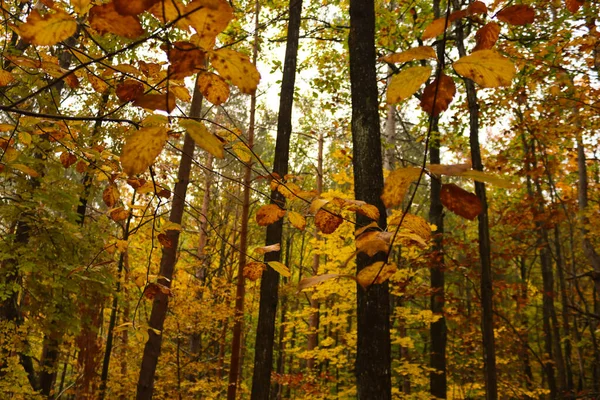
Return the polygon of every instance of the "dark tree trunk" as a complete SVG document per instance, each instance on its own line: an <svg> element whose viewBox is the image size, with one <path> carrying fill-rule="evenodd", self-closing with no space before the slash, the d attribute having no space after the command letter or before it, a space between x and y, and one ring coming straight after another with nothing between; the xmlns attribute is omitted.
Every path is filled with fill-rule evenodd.
<svg viewBox="0 0 600 400"><path fill-rule="evenodd" d="M141 369L137 387L137 400L152 399L154 377L161 349L163 328L168 308L169 296L160 290L155 296L150 317L148 330L149 338L144 348ZM177 181L175 186L170 218L170 222L181 224L184 210L185 200L190 174L195 145L190 135L186 133L179 166ZM170 288L176 261L180 232L176 230L170 230L165 234L171 243L171 247L164 247L161 260L159 275L164 278L159 279L158 283ZM196 84L191 105L190 117L199 117L201 111L202 95ZM158 335L154 330L160 331Z"/></svg>
<svg viewBox="0 0 600 400"><path fill-rule="evenodd" d="M254 369L251 398L253 400L267 400L269 397L273 364L273 349L275 329L275 322L278 298L279 274L269 266L262 276L260 294L259 315L256 335ZM295 83L302 4L302 0L291 0L289 6L289 22L281 90L276 143L273 172L278 174L282 179L288 173L289 145L292 129L292 114ZM281 243L284 222L280 220L268 226L266 232L266 245ZM271 203L284 207L285 199L279 192L273 191L271 195ZM280 252L271 252L266 254L264 258L265 262L280 260Z"/></svg>
<svg viewBox="0 0 600 400"><path fill-rule="evenodd" d="M377 207L380 213L379 225L382 229L386 229L386 211L380 197L383 187L382 156L376 69L375 65L376 59L374 38L375 28L374 0L350 0L350 23L349 46L352 105L353 167L356 199L364 201ZM383 284L373 285L366 290L357 285L357 351L356 368L358 399L369 399L386 400L391 398L390 321L389 290L387 282ZM357 258L357 267L359 271L376 261L385 261L385 254L380 253L371 258L362 252ZM357 214L357 227L365 226L372 221L367 218Z"/></svg>

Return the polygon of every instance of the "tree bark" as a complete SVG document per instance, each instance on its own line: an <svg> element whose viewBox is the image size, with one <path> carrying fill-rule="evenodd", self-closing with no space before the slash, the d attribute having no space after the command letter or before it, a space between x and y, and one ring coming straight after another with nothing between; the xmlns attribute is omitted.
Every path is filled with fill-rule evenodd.
<svg viewBox="0 0 600 400"><path fill-rule="evenodd" d="M137 400L151 400L153 391L154 377L161 349L163 328L168 308L169 296L159 290L154 299L148 329L149 338L144 348L141 369L137 386ZM186 193L189 182L191 167L195 144L190 135L186 133L181 157L169 221L180 225L184 210ZM180 232L176 230L170 230L165 234L171 243L171 247L164 247L162 253L158 283L170 289L176 261ZM202 95L196 84L189 116L196 118L201 116Z"/></svg>
<svg viewBox="0 0 600 400"><path fill-rule="evenodd" d="M382 229L386 229L386 210L380 198L383 187L382 156L376 69L375 65L376 59L374 38L375 30L374 0L350 0L350 22L349 47L352 112L353 163L355 198L376 206L380 212L379 225ZM357 347L356 370L358 398L368 400L372 399L383 400L391 399L390 318L389 291L387 283L372 285L365 291L357 284ZM372 258L361 252L356 259L358 272L376 261L386 261L386 255L380 252ZM372 220L357 214L356 221L357 228L369 224Z"/></svg>
<svg viewBox="0 0 600 400"><path fill-rule="evenodd" d="M260 292L259 315L256 335L254 369L251 398L253 400L267 400L269 397L273 364L273 349L275 329L275 322L278 298L279 274L268 265L262 276ZM302 4L302 0L291 0L289 6L289 14L288 31L280 97L276 144L273 171L283 178L288 173L289 145L292 128L292 114L295 83ZM266 246L282 242L283 222L282 219L268 226L266 232ZM271 203L283 207L286 199L277 191L271 191ZM266 254L264 258L265 262L280 260L280 252L271 252Z"/></svg>

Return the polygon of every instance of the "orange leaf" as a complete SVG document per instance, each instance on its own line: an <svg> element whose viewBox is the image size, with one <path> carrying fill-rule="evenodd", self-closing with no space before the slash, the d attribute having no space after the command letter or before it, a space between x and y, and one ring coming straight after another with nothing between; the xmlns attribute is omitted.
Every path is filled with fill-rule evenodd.
<svg viewBox="0 0 600 400"><path fill-rule="evenodd" d="M380 252L388 253L389 247L389 243L390 239L389 235L386 235L386 232L372 231L362 233L362 234L356 238L356 244L357 252L361 252L365 253L370 257L371 257Z"/></svg>
<svg viewBox="0 0 600 400"><path fill-rule="evenodd" d="M227 0L194 0L185 7L186 18L189 23L196 31L199 37L199 42L200 46L207 50L211 49L214 45L215 37L225 29L233 17L233 11Z"/></svg>
<svg viewBox="0 0 600 400"><path fill-rule="evenodd" d="M170 62L169 75L171 79L182 79L193 74L198 70L204 68L205 52L200 49L192 43L184 41L173 42L171 47L166 51Z"/></svg>
<svg viewBox="0 0 600 400"><path fill-rule="evenodd" d="M116 88L115 92L120 101L125 102L135 100L139 97L144 94L144 87L142 83L136 80L128 79L123 82L119 83Z"/></svg>
<svg viewBox="0 0 600 400"><path fill-rule="evenodd" d="M146 94L136 98L133 103L134 105L154 111L155 110L162 110L171 113L175 109L176 105L175 96L170 93L168 94Z"/></svg>
<svg viewBox="0 0 600 400"><path fill-rule="evenodd" d="M430 172L436 175L440 175L457 176L471 169L471 163L464 163L462 164L448 164L450 165L432 164L428 165L427 168Z"/></svg>
<svg viewBox="0 0 600 400"><path fill-rule="evenodd" d="M447 19L446 16L436 19L431 23L427 26L422 36L422 39L425 40L436 37L444 32L452 22L453 22L468 15L466 10L461 10L451 13ZM448 21L448 24L446 24L446 18Z"/></svg>
<svg viewBox="0 0 600 400"><path fill-rule="evenodd" d="M4 70L0 70L0 87L3 87L8 85L14 81L14 77L11 72Z"/></svg>
<svg viewBox="0 0 600 400"><path fill-rule="evenodd" d="M124 209L124 207L119 207L109 212L110 213L110 217L113 221L118 222L127 219L130 214L129 210Z"/></svg>
<svg viewBox="0 0 600 400"><path fill-rule="evenodd" d="M200 75L197 82L198 87L207 100L215 105L219 105L223 103L228 99L230 92L229 86L222 77L210 72L207 72Z"/></svg>
<svg viewBox="0 0 600 400"><path fill-rule="evenodd" d="M473 51L483 50L490 49L494 46L498 39L500 31L500 26L496 22L492 21L487 24L481 28L477 31L475 36L476 40L476 45Z"/></svg>
<svg viewBox="0 0 600 400"><path fill-rule="evenodd" d="M423 92L420 105L424 111L431 115L436 116L441 112L446 110L456 94L456 87L452 78L442 73L439 79L435 80L426 86ZM433 103L435 97L435 107Z"/></svg>
<svg viewBox="0 0 600 400"><path fill-rule="evenodd" d="M565 5L568 11L569 11L574 14L584 5L584 0L565 0Z"/></svg>
<svg viewBox="0 0 600 400"><path fill-rule="evenodd" d="M482 212L483 208L481 201L476 195L465 190L454 184L443 184L441 191L441 202L445 207L454 213L470 220L474 219Z"/></svg>
<svg viewBox="0 0 600 400"><path fill-rule="evenodd" d="M110 208L114 207L118 201L120 197L120 195L116 185L112 184L111 184L103 191L102 198L105 204Z"/></svg>
<svg viewBox="0 0 600 400"><path fill-rule="evenodd" d="M269 204L263 206L259 208L256 214L256 220L259 226L266 226L271 224L281 219L285 215L285 211L275 204Z"/></svg>
<svg viewBox="0 0 600 400"><path fill-rule="evenodd" d="M243 276L248 279L252 281L256 281L261 277L264 270L266 270L266 264L259 262L249 262L243 269Z"/></svg>
<svg viewBox="0 0 600 400"><path fill-rule="evenodd" d="M134 16L140 14L148 9L160 0L113 0L115 6L115 10L120 14L126 16Z"/></svg>
<svg viewBox="0 0 600 400"><path fill-rule="evenodd" d="M435 51L431 46L419 46L421 47L412 48L408 50L398 53L391 54L387 56L382 57L378 60L390 63L402 63L410 61L418 60L431 59L437 59Z"/></svg>
<svg viewBox="0 0 600 400"><path fill-rule="evenodd" d="M110 33L132 39L136 38L144 34L144 31L139 20L136 16L125 16L118 13L115 9L115 6L113 2L95 6L90 9L89 16L89 20L90 26L100 34Z"/></svg>
<svg viewBox="0 0 600 400"><path fill-rule="evenodd" d="M505 8L496 14L496 17L501 21L509 24L518 26L533 23L535 16L535 12L533 8L529 6L525 5L514 5Z"/></svg>
<svg viewBox="0 0 600 400"><path fill-rule="evenodd" d="M475 1L468 6L466 12L467 10L467 15L486 14L488 13L487 6L481 1Z"/></svg>
<svg viewBox="0 0 600 400"><path fill-rule="evenodd" d="M339 226L343 222L342 218L324 209L320 209L315 216L315 223L320 232L327 234L333 233Z"/></svg>
<svg viewBox="0 0 600 400"><path fill-rule="evenodd" d="M68 168L69 167L77 161L77 157L73 154L68 152L69 151L65 151L61 153L60 157L60 161L64 168Z"/></svg>
<svg viewBox="0 0 600 400"><path fill-rule="evenodd" d="M63 11L58 11L41 16L37 9L34 9L29 15L26 23L21 25L18 29L20 35L25 41L36 45L47 46L51 46L66 39L75 34L77 27L77 22L68 14Z"/></svg>
<svg viewBox="0 0 600 400"><path fill-rule="evenodd" d="M176 25L179 29L188 30L189 26L184 19L180 19L184 13L185 5L179 0L160 0L147 10L164 24L166 24L179 19Z"/></svg>
<svg viewBox="0 0 600 400"><path fill-rule="evenodd" d="M397 267L395 263L386 263L379 261L362 269L357 276L357 282L364 288L366 288L373 284L378 284L383 283L389 279L397 271Z"/></svg>

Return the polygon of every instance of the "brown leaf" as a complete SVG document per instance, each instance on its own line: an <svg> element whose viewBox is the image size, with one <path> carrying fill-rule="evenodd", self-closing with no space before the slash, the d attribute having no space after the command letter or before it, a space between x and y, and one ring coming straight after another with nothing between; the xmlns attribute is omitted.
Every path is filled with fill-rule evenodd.
<svg viewBox="0 0 600 400"><path fill-rule="evenodd" d="M525 5L514 5L505 8L496 14L496 17L501 21L513 25L519 26L529 24L534 22L535 16L535 12L533 8L529 6Z"/></svg>
<svg viewBox="0 0 600 400"><path fill-rule="evenodd" d="M176 105L175 96L169 93L170 94L146 94L139 97L134 100L133 104L140 107L145 108L152 111L157 110L162 110L171 113L175 109Z"/></svg>
<svg viewBox="0 0 600 400"><path fill-rule="evenodd" d="M115 10L120 14L126 16L134 16L142 13L147 10L160 0L113 0L115 6Z"/></svg>
<svg viewBox="0 0 600 400"><path fill-rule="evenodd" d="M476 40L476 45L473 51L483 50L490 49L494 46L498 39L500 31L500 25L493 21L485 25L477 31L475 36Z"/></svg>
<svg viewBox="0 0 600 400"><path fill-rule="evenodd" d="M77 157L73 154L67 151L65 151L61 153L60 157L60 161L64 168L68 168L72 165L77 161Z"/></svg>
<svg viewBox="0 0 600 400"><path fill-rule="evenodd" d="M162 233L157 236L157 237L160 244L165 248L172 248L173 246L173 244L171 240L166 234Z"/></svg>
<svg viewBox="0 0 600 400"><path fill-rule="evenodd" d="M150 299L154 299L155 296L160 293L164 294L168 296L172 296L172 294L171 289L164 285L157 283L149 283L145 288L143 293L146 298Z"/></svg>
<svg viewBox="0 0 600 400"><path fill-rule="evenodd" d="M104 4L95 6L90 9L88 21L89 21L91 27L96 30L99 34L111 33L132 39L136 38L144 34L144 31L139 20L136 16L125 16L118 13L115 9L115 4L111 2Z"/></svg>
<svg viewBox="0 0 600 400"><path fill-rule="evenodd" d="M255 281L259 279L262 275L262 274L266 269L266 264L259 262L249 262L243 269L243 276L251 281Z"/></svg>
<svg viewBox="0 0 600 400"><path fill-rule="evenodd" d="M157 196L162 198L169 199L171 196L171 191L167 189L162 189L156 193Z"/></svg>
<svg viewBox="0 0 600 400"><path fill-rule="evenodd" d="M127 182L134 190L137 189L142 186L146 183L146 179L130 178L126 180L128 181Z"/></svg>
<svg viewBox="0 0 600 400"><path fill-rule="evenodd" d="M138 81L130 79L125 80L125 81L118 84L115 92L120 101L125 102L133 101L143 95L144 91L144 87L142 83Z"/></svg>
<svg viewBox="0 0 600 400"><path fill-rule="evenodd" d="M270 252L276 252L281 250L280 242L275 244L261 247L255 249L254 252L259 255L263 255Z"/></svg>
<svg viewBox="0 0 600 400"><path fill-rule="evenodd" d="M285 215L285 211L275 204L268 204L260 207L256 214L256 220L259 226L266 226L271 224L279 220Z"/></svg>
<svg viewBox="0 0 600 400"><path fill-rule="evenodd" d="M76 171L80 173L84 173L87 169L87 165L84 160L79 160L79 161L76 165Z"/></svg>
<svg viewBox="0 0 600 400"><path fill-rule="evenodd" d="M482 212L483 208L481 201L476 195L465 190L454 184L443 184L441 191L441 202L445 207L454 213L470 220L474 219Z"/></svg>
<svg viewBox="0 0 600 400"><path fill-rule="evenodd" d="M573 14L575 14L584 4L584 0L565 0L565 5L568 11L569 11Z"/></svg>
<svg viewBox="0 0 600 400"><path fill-rule="evenodd" d="M130 214L129 210L124 209L124 207L118 207L110 212L110 217L113 221L118 222L127 219Z"/></svg>
<svg viewBox="0 0 600 400"><path fill-rule="evenodd" d="M475 1L468 6L466 12L467 10L467 15L486 14L488 13L487 6L481 1Z"/></svg>
<svg viewBox="0 0 600 400"><path fill-rule="evenodd" d="M105 204L110 208L114 207L118 201L120 197L120 195L117 187L113 184L112 184L108 186L107 186L105 190L103 191L102 198Z"/></svg>
<svg viewBox="0 0 600 400"><path fill-rule="evenodd" d="M438 116L440 112L444 111L448 108L456 93L456 87L452 78L442 73L439 79L435 80L426 86L423 92L420 105L424 111L433 116ZM435 97L435 107L433 103ZM436 87L437 89L437 96L436 93Z"/></svg>
<svg viewBox="0 0 600 400"><path fill-rule="evenodd" d="M320 232L326 234L330 234L334 232L344 220L341 217L330 212L324 209L320 209L315 216L315 223Z"/></svg>
<svg viewBox="0 0 600 400"><path fill-rule="evenodd" d="M200 69L204 69L205 57L205 52L190 42L182 41L175 41L169 49L167 49L167 53L170 64L169 73L170 78L175 80L182 79L195 73Z"/></svg>

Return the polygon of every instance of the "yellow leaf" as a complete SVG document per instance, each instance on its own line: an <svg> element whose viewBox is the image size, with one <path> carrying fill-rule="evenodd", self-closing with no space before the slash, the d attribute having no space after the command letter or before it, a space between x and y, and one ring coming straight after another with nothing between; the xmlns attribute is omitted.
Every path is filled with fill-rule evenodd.
<svg viewBox="0 0 600 400"><path fill-rule="evenodd" d="M285 211L275 204L269 204L261 207L257 210L256 217L257 224L261 226L266 226L271 224L279 220L285 215Z"/></svg>
<svg viewBox="0 0 600 400"><path fill-rule="evenodd" d="M110 33L132 39L137 38L145 33L137 16L125 16L118 13L115 9L115 6L113 2L94 6L90 10L88 19L90 26L100 34Z"/></svg>
<svg viewBox="0 0 600 400"><path fill-rule="evenodd" d="M431 164L426 167L432 173L438 175L442 175L455 176L460 175L466 171L471 169L471 163L465 163L461 164L451 164L447 165L437 164Z"/></svg>
<svg viewBox="0 0 600 400"><path fill-rule="evenodd" d="M245 143L239 142L235 142L232 147L234 152L237 156L238 156L240 160L246 163L250 162L252 158L252 153Z"/></svg>
<svg viewBox="0 0 600 400"><path fill-rule="evenodd" d="M207 100L215 105L219 105L225 102L228 98L230 94L230 90L229 86L222 77L212 73L207 72L200 75L197 82L198 87Z"/></svg>
<svg viewBox="0 0 600 400"><path fill-rule="evenodd" d="M193 0L185 9L186 18L190 26L194 28L198 34L200 46L207 50L213 48L216 36L226 28L233 16L233 10L227 1L223 0Z"/></svg>
<svg viewBox="0 0 600 400"><path fill-rule="evenodd" d="M507 180L494 175L486 173L482 171L474 170L463 171L459 176L469 178L481 182L489 183L495 186L503 188L515 188L519 186Z"/></svg>
<svg viewBox="0 0 600 400"><path fill-rule="evenodd" d="M121 253L126 251L128 247L128 241L124 240L117 240L116 243L116 247L119 252L121 252Z"/></svg>
<svg viewBox="0 0 600 400"><path fill-rule="evenodd" d="M90 9L92 5L90 0L70 0L71 5L76 13L81 16L87 13Z"/></svg>
<svg viewBox="0 0 600 400"><path fill-rule="evenodd" d="M180 120L179 123L187 132L191 136L198 146L205 150L214 156L221 159L224 158L223 144L216 136L209 132L203 123L193 120L187 119L185 120Z"/></svg>
<svg viewBox="0 0 600 400"><path fill-rule="evenodd" d="M13 147L7 147L4 152L0 152L1 160L6 163L9 163L13 161L18 157L20 153Z"/></svg>
<svg viewBox="0 0 600 400"><path fill-rule="evenodd" d="M357 278L358 283L363 287L366 288L373 284L378 284L382 283L386 281L397 271L397 267L395 263L385 263L380 261L364 268L358 273Z"/></svg>
<svg viewBox="0 0 600 400"><path fill-rule="evenodd" d="M445 16L436 19L431 23L427 26L422 36L422 39L425 40L436 37L444 32L452 22L461 18L469 14L467 10L460 10L452 13L447 17Z"/></svg>
<svg viewBox="0 0 600 400"><path fill-rule="evenodd" d="M402 203L410 185L413 181L417 180L421 173L421 168L409 167L395 170L390 173L385 182L383 191L381 198L387 208L393 207L401 204Z"/></svg>
<svg viewBox="0 0 600 400"><path fill-rule="evenodd" d="M158 156L162 150L168 138L168 130L164 127L147 127L136 131L127 138L121 154L121 164L124 172L131 176L144 172L154 161Z"/></svg>
<svg viewBox="0 0 600 400"><path fill-rule="evenodd" d="M365 253L370 257L371 257L380 252L388 253L389 247L389 235L385 235L385 232L373 231L362 233L362 234L356 238L356 244L357 252L361 252Z"/></svg>
<svg viewBox="0 0 600 400"><path fill-rule="evenodd" d="M455 71L463 77L471 79L484 88L490 88L510 85L515 72L515 66L508 58L504 57L492 50L479 50L470 55L461 58L453 64Z"/></svg>
<svg viewBox="0 0 600 400"><path fill-rule="evenodd" d="M0 70L0 87L6 86L13 82L15 79L11 72L4 70Z"/></svg>
<svg viewBox="0 0 600 400"><path fill-rule="evenodd" d="M110 208L114 207L115 205L118 201L120 197L120 194L118 189L116 185L112 184L110 184L103 192L102 197L105 204Z"/></svg>
<svg viewBox="0 0 600 400"><path fill-rule="evenodd" d="M310 213L314 215L326 204L331 200L320 198L316 198L318 199L314 199L311 203L310 209Z"/></svg>
<svg viewBox="0 0 600 400"><path fill-rule="evenodd" d="M185 86L177 85L170 85L169 87L169 91L178 99L186 103L191 101L191 96L189 91Z"/></svg>
<svg viewBox="0 0 600 400"><path fill-rule="evenodd" d="M398 225L402 219L402 223L401 227L403 231L411 232L415 234L420 238L419 242L426 243L423 241L427 241L431 239L431 227L427 221L423 218L419 216L411 214L405 214L403 220L402 217L402 213L393 215L390 219L389 225Z"/></svg>
<svg viewBox="0 0 600 400"><path fill-rule="evenodd" d="M291 274L287 266L280 262L276 261L269 261L267 264L282 276L286 277L290 277L292 275Z"/></svg>
<svg viewBox="0 0 600 400"><path fill-rule="evenodd" d="M406 99L413 95L419 88L428 79L431 74L432 69L431 66L416 66L405 69L398 74L393 76L387 90L386 100L388 104L394 104Z"/></svg>
<svg viewBox="0 0 600 400"><path fill-rule="evenodd" d="M229 81L234 85L237 86L242 93L251 94L255 92L260 80L260 75L256 67L252 64L247 56L233 50L225 48L210 53L211 55L211 64L219 73L223 78Z"/></svg>
<svg viewBox="0 0 600 400"><path fill-rule="evenodd" d="M431 59L437 59L436 53L432 47L428 46L419 46L421 47L412 48L408 50L398 53L391 54L380 58L380 61L391 63L402 63L410 61L418 60Z"/></svg>
<svg viewBox="0 0 600 400"><path fill-rule="evenodd" d="M304 217L300 214L296 212L292 211L288 211L287 216L290 223L296 228L303 231L305 229L306 225L306 221Z"/></svg>
<svg viewBox="0 0 600 400"><path fill-rule="evenodd" d="M181 17L184 13L185 5L179 0L162 0L164 1L159 1L147 10L164 24L174 21L179 19L176 25L179 29L188 30L188 25L185 21L185 19L181 19Z"/></svg>
<svg viewBox="0 0 600 400"><path fill-rule="evenodd" d="M96 92L100 93L104 93L109 87L108 85L104 80L100 78L88 71L87 74L87 78L92 87Z"/></svg>
<svg viewBox="0 0 600 400"><path fill-rule="evenodd" d="M25 165L21 164L11 164L10 167L14 169L18 170L34 178L39 176L39 174L33 169Z"/></svg>
<svg viewBox="0 0 600 400"><path fill-rule="evenodd" d="M269 252L273 252L280 251L281 249L280 243L276 243L276 244L260 247L255 249L254 252L255 253L259 255L263 255Z"/></svg>
<svg viewBox="0 0 600 400"><path fill-rule="evenodd" d="M27 18L27 22L19 27L19 33L24 40L35 45L47 46L51 46L64 40L72 36L77 31L77 22L68 14L63 11L57 11L51 14L49 13L42 17L38 11L34 9Z"/></svg>

